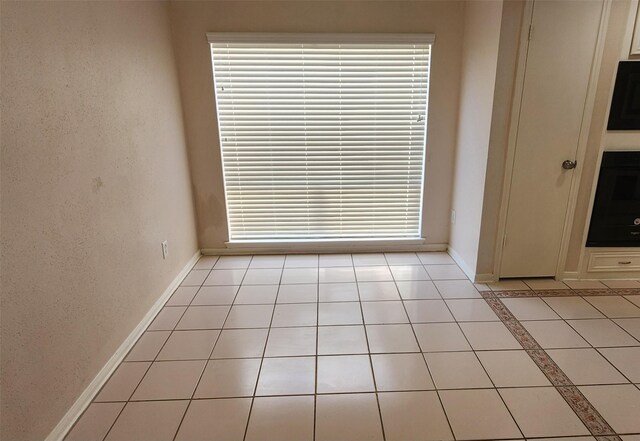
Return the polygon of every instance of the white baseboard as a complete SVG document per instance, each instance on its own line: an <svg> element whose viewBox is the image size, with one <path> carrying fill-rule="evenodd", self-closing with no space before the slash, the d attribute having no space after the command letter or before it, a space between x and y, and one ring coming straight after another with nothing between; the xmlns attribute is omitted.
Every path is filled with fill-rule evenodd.
<svg viewBox="0 0 640 441"><path fill-rule="evenodd" d="M245 246L239 246L235 243L233 247L225 248L203 248L201 251L203 255L235 255L258 254L281 254L312 253L338 253L395 252L433 252L446 251L448 245L443 243L429 244L401 244L403 243L391 244L347 242L343 243L333 243L325 244L317 243L309 244L301 243L279 244L262 244L258 245L254 244L248 244Z"/></svg>
<svg viewBox="0 0 640 441"><path fill-rule="evenodd" d="M578 271L574 271L570 272L569 271L565 271L558 276L557 275L556 280L562 281L565 280L577 280L581 279L580 274Z"/></svg>
<svg viewBox="0 0 640 441"><path fill-rule="evenodd" d="M449 254L460 268L469 278L471 280L475 282L476 275L475 272L470 269L466 263L458 253L453 249L449 246L447 250Z"/></svg>
<svg viewBox="0 0 640 441"><path fill-rule="evenodd" d="M469 278L472 282L477 283L489 283L497 281L495 274L491 273L478 274L471 270L468 266L464 260L455 250L448 246L448 252L453 259L456 263Z"/></svg>
<svg viewBox="0 0 640 441"><path fill-rule="evenodd" d="M582 272L577 271L573 272L566 272L562 273L556 278L561 281L570 280L610 280L640 280L640 277L637 271L617 272Z"/></svg>
<svg viewBox="0 0 640 441"><path fill-rule="evenodd" d="M74 403L56 426L47 437L44 441L62 441L77 420L82 414L102 387L162 308L166 302L187 274L193 267L201 256L201 252L197 251L180 272L173 280L136 327L129 335Z"/></svg>
<svg viewBox="0 0 640 441"><path fill-rule="evenodd" d="M495 282L498 280L495 275L496 274L490 273L487 273L483 274L476 274L475 277L474 283L490 283Z"/></svg>

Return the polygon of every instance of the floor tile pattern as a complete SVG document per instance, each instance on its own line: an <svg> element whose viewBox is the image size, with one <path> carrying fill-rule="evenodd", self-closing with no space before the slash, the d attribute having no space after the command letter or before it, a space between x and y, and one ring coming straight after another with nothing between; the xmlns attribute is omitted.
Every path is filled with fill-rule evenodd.
<svg viewBox="0 0 640 441"><path fill-rule="evenodd" d="M540 346L527 330L497 296L490 292L483 292L484 298L529 354L533 360L556 388L589 430L593 436L614 435L615 431L604 419L600 414L573 384L569 378Z"/></svg>
<svg viewBox="0 0 640 441"><path fill-rule="evenodd" d="M395 253L247 256L202 256L66 437L66 441L231 441L378 440L387 441L523 439L579 441L590 439L640 441L640 281L575 281L566 283L545 279L510 280L487 284L472 284L447 253L406 253Z"/></svg>

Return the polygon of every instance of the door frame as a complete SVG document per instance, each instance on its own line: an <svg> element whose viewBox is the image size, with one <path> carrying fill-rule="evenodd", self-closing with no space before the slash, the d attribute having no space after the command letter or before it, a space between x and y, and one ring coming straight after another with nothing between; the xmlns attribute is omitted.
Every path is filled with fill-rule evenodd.
<svg viewBox="0 0 640 441"><path fill-rule="evenodd" d="M508 208L512 182L519 121L520 117L530 35L535 39L535 30L532 25L533 14L535 2L540 0L526 0L521 28L511 109L507 142L505 167L494 254L493 281L499 280L503 255L503 247L506 237L506 231ZM595 98L599 73L602 59L610 9L612 0L603 0L602 5L595 49L588 84L575 158L578 164L572 176L567 210L563 227L561 244L555 274L556 279L561 278L564 272L568 251L571 229L575 215L575 211L585 155Z"/></svg>

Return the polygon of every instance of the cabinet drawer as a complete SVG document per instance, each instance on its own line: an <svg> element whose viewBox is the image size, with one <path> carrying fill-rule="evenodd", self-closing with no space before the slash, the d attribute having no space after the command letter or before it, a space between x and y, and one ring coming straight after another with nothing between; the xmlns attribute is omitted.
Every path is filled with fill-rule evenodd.
<svg viewBox="0 0 640 441"><path fill-rule="evenodd" d="M588 272L621 271L640 271L640 253L593 253L590 257L588 268Z"/></svg>

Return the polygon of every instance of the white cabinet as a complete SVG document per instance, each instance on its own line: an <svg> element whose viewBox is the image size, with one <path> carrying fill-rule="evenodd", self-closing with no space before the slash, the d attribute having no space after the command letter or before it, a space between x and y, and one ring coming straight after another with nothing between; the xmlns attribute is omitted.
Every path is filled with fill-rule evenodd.
<svg viewBox="0 0 640 441"><path fill-rule="evenodd" d="M590 256L587 271L590 272L615 272L640 271L640 252L593 252Z"/></svg>
<svg viewBox="0 0 640 441"><path fill-rule="evenodd" d="M581 268L576 274L568 275L569 279L575 278L582 279L599 279L603 280L616 279L636 279L640 280L640 248L636 247L594 247L590 248L585 248L581 264Z"/></svg>

